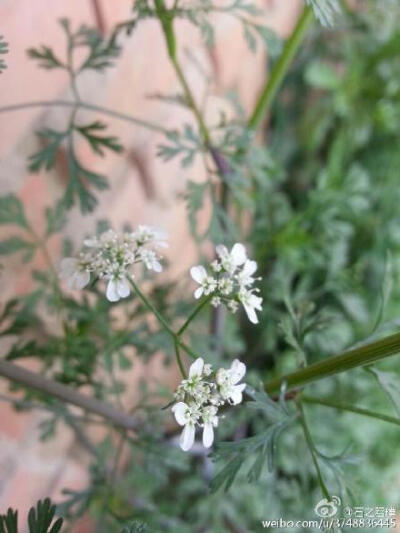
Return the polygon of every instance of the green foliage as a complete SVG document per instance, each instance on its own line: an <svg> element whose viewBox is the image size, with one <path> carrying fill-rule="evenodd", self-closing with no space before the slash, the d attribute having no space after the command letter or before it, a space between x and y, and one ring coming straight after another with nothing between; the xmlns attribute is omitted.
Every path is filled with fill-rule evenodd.
<svg viewBox="0 0 400 533"><path fill-rule="evenodd" d="M123 151L123 147L119 143L117 138L113 136L103 136L99 135L99 132L102 132L107 126L103 123L99 121L96 121L85 126L79 126L75 128L86 138L93 150L93 151L102 156L104 155L104 149L108 149L115 152L119 153Z"/></svg>
<svg viewBox="0 0 400 533"><path fill-rule="evenodd" d="M98 202L92 190L104 190L108 185L105 177L86 168L84 164L80 162L76 154L74 133L78 132L87 140L94 153L103 157L105 149L119 153L123 148L115 136L104 136L99 134L108 127L102 122L97 120L85 125L78 124L76 119L77 109L72 109L70 118L67 128L63 131L59 131L49 128L39 131L37 134L43 147L29 157L29 171L38 172L43 169L49 171L56 166L57 156L63 148L64 142L67 155L68 169L68 183L64 197L59 203L61 212L71 208L78 200L82 213L88 213L93 211ZM32 48L28 50L28 57L39 61L39 66L47 69L64 68L68 74L75 99L79 99L79 94L76 80L83 71L94 70L101 72L114 64L114 60L119 56L120 48L116 42L116 34L107 40L103 39L96 30L83 25L73 32L68 19L63 19L59 22L67 37L66 58L62 61L57 58L54 52L50 47L44 46L40 49ZM82 58L82 49L87 52L79 66L74 66L73 56L78 51ZM59 221L63 220L61 215Z"/></svg>
<svg viewBox="0 0 400 533"><path fill-rule="evenodd" d="M120 533L146 533L148 530L147 525L141 522L135 521L130 523L123 527L123 528Z"/></svg>
<svg viewBox="0 0 400 533"><path fill-rule="evenodd" d="M50 129L46 129L38 132L37 134L40 139L45 143L45 147L29 157L29 170L36 173L42 169L49 170L53 168L55 164L58 151L62 142L68 136L68 131L60 132Z"/></svg>
<svg viewBox="0 0 400 533"><path fill-rule="evenodd" d="M396 411L398 416L400 417L400 389L398 375L394 372L389 372L381 370L371 367L367 368L375 377L380 385L391 401Z"/></svg>
<svg viewBox="0 0 400 533"><path fill-rule="evenodd" d="M248 2L247 0L234 0L226 6L222 6L215 2L208 0L207 1L193 2L187 6L181 7L178 5L173 15L179 18L185 18L198 27L206 43L210 47L214 45L215 39L215 35L213 27L210 21L210 14L226 13L238 20L242 26L244 37L251 51L256 51L257 47L257 43L260 39L268 48L269 54L273 57L280 53L280 41L274 32L269 28L254 21L254 17L260 16L261 12L255 3Z"/></svg>
<svg viewBox="0 0 400 533"><path fill-rule="evenodd" d="M63 523L63 519L59 518L52 524L56 510L56 506L52 504L50 499L46 497L46 499L37 503L36 509L32 507L29 512L28 517L28 521L30 533L58 533L61 529Z"/></svg>
<svg viewBox="0 0 400 533"><path fill-rule="evenodd" d="M317 19L318 19L323 26L330 27L334 25L335 16L340 12L340 7L339 0L306 0L306 3L311 6Z"/></svg>
<svg viewBox="0 0 400 533"><path fill-rule="evenodd" d="M79 72L88 69L101 71L113 65L114 59L118 57L120 50L114 39L107 40L103 39L95 29L82 25L75 31L72 30L69 20L64 18L60 20L60 24L65 32L67 39L67 46L69 53L82 48L86 51L86 55L77 70ZM26 52L31 59L38 60L40 68L49 69L62 68L68 70L70 66L67 61L60 60L50 46L43 45L39 48L32 47Z"/></svg>
<svg viewBox="0 0 400 533"><path fill-rule="evenodd" d="M327 90L332 89L337 89L340 85L340 77L336 71L334 65L330 65L326 63L319 61L314 61L309 64L305 72L305 79L308 84L314 87Z"/></svg>
<svg viewBox="0 0 400 533"><path fill-rule="evenodd" d="M13 194L11 194L0 197L0 224L14 224L25 229L29 229L25 216L23 206L19 199Z"/></svg>
<svg viewBox="0 0 400 533"><path fill-rule="evenodd" d="M170 9L166 10L165 16L168 20L183 19L197 27L206 45L212 47L215 43L215 33L211 16L217 14L226 14L233 17L242 25L243 35L250 49L256 51L259 40L267 46L270 57L276 57L281 51L281 42L277 35L269 28L257 22L257 18L263 13L255 3L244 0L233 0L225 5L211 0L196 0L186 3L177 1ZM149 0L141 0L135 2L133 7L134 17L130 20L118 26L116 34L123 30L127 29L129 33L136 27L140 20L151 18L158 18L158 13Z"/></svg>
<svg viewBox="0 0 400 533"><path fill-rule="evenodd" d="M83 214L93 211L97 203L95 196L90 192L90 187L102 190L108 187L105 177L84 167L78 159L74 148L73 137L74 129L80 132L89 143L94 153L104 156L104 148L120 153L123 149L115 136L101 136L96 133L105 129L106 125L98 121L85 126L71 126L68 130L61 132L49 129L39 131L38 136L46 141L45 147L29 157L30 162L29 169L33 172L38 172L43 168L50 171L55 165L57 155L64 140L68 140L67 154L69 175L69 179L66 192L63 200L60 204L60 219L64 210L73 206L77 197Z"/></svg>
<svg viewBox="0 0 400 533"><path fill-rule="evenodd" d="M36 507L31 507L28 516L28 521L29 533L60 533L63 522L63 518L58 518L53 524L56 508L48 497L44 501L39 500ZM6 515L0 515L0 533L18 533L18 512L10 508L9 508Z"/></svg>
<svg viewBox="0 0 400 533"><path fill-rule="evenodd" d="M0 197L0 225L15 225L25 230L29 230L29 226L25 216L23 205L15 195L10 194L2 197ZM23 257L24 262L31 260L35 252L36 247L36 243L31 240L27 240L18 235L15 235L2 240L0 240L0 256L4 256L20 252L24 252Z"/></svg>
<svg viewBox="0 0 400 533"><path fill-rule="evenodd" d="M18 512L13 510L10 507L5 515L0 515L0 533L18 533Z"/></svg>
<svg viewBox="0 0 400 533"><path fill-rule="evenodd" d="M16 237L11 237L5 240L0 241L0 256L12 254L16 252L25 251L24 261L28 261L32 258L35 248L35 244L24 240L22 238L15 236Z"/></svg>
<svg viewBox="0 0 400 533"><path fill-rule="evenodd" d="M225 461L225 466L216 474L211 483L212 492L222 488L229 490L246 461L252 460L252 464L247 473L247 479L251 482L258 482L264 471L264 467L267 463L269 471L273 469L274 461L278 438L283 431L292 424L297 415L289 413L283 401L275 402L263 391L246 390L253 400L247 403L248 408L261 411L269 427L253 436L232 442L221 442L217 444L213 457L216 461Z"/></svg>
<svg viewBox="0 0 400 533"><path fill-rule="evenodd" d="M66 490L57 510L74 530L74 520L89 512L99 533L124 533L144 531L251 531L262 517L314 518L313 509L321 498L320 485L310 451L314 454L327 488L346 502L398 505L398 495L393 491L400 469L400 455L393 445L398 436L397 426L304 400L303 404L310 435L306 440L299 417L300 390L272 398L262 391L261 383L398 329L399 323L399 168L398 33L392 0L368 1L368 8L347 15L340 31L323 32L318 25L292 66L268 118L268 146L258 145L247 127L245 111L235 95L226 95L234 117L222 116L208 128L210 139L189 123L170 131L159 144L158 155L165 163L179 157L187 179L184 197L188 210L189 228L200 250L206 241L230 244L240 241L250 245L259 265L264 303L259 326L251 328L241 315L226 315L219 353L210 332L210 313L203 309L185 338L190 348L225 367L236 356L246 362L249 401L235 409L226 410L224 422L216 430L216 446L211 455L199 447L184 455L177 446L178 432L165 408L173 399L170 388L156 381L139 383L133 395L138 399L132 413L141 421L137 431L116 435L116 428L106 428L104 441L93 445L85 439L85 426L101 422L90 414L81 416L50 396L13 385L22 396L18 410L39 405L45 412L38 431L42 439L50 439L63 423L72 428L91 455L88 486L78 491ZM171 339L133 294L120 302L118 311L106 300L95 279L77 298L63 292L52 263L32 273L35 286L30 293L8 300L0 311L0 332L7 360L34 358L41 375L125 410L120 394L132 387L123 373L139 362L152 364L159 355L167 366L175 355ZM0 243L0 256L21 252L27 261L39 247L45 257L48 238L64 230L70 208L78 202L84 214L97 207L94 192L107 188L105 177L90 170L79 158L76 143L82 136L96 156L123 150L118 138L106 132L106 124L96 119L83 124L76 119L80 107L73 108L64 131L47 128L38 133L42 146L30 159L31 171L52 170L64 148L68 165L68 182L64 198L44 211L46 229L40 237L31 230L21 202L13 194L0 198L0 224L17 226L15 235L6 235ZM49 47L31 49L29 55L45 68L63 68L69 76L74 97L79 97L78 77L83 70L102 71L112 65L119 52L118 37L133 30L142 20L158 17L152 1L135 1L133 18L117 25L108 40L85 26L73 30L67 20L61 21L68 43L62 59ZM310 385L309 394L386 414L390 399L399 415L398 363L394 358L364 372L356 370ZM185 3L175 2L163 15L171 24L177 19L187 20L198 27L209 44L215 38L210 15L231 14L239 20L251 49L260 38L277 54L281 43L257 21L258 11L247 1L233 0L226 8L213 1ZM144 291L173 328L179 328L193 308L192 290L182 278ZM47 499L30 512L30 531L54 533L61 529L61 518L53 524L55 508ZM332 26L339 4L334 1L307 1L323 24ZM190 166L201 161L205 161L208 177L202 184L190 180ZM16 533L16 514L11 510L0 518L0 532ZM193 110L188 97L160 97ZM198 229L203 208L210 212L204 231ZM115 436L121 441L125 467L121 467ZM64 255L74 255L72 242L64 241ZM98 222L97 234L109 227L107 221ZM228 210L221 201L221 190L227 192ZM48 328L48 314L57 326ZM148 280L138 273L136 283Z"/></svg>
<svg viewBox="0 0 400 533"><path fill-rule="evenodd" d="M198 135L190 125L186 124L184 127L183 132L173 131L167 133L166 137L170 144L162 144L158 146L157 155L164 161L169 161L178 156L182 157L181 162L182 167L186 168L192 165L195 157L202 149L202 142Z"/></svg>
<svg viewBox="0 0 400 533"><path fill-rule="evenodd" d="M46 238L56 233L61 232L65 225L67 221L67 215L66 210L63 203L61 202L56 204L54 208L49 207L45 209L46 223Z"/></svg>
<svg viewBox="0 0 400 533"><path fill-rule="evenodd" d="M52 49L47 46L43 45L39 48L31 48L27 50L28 57L37 60L40 67L49 70L60 68L63 69L67 69L67 66L58 59Z"/></svg>
<svg viewBox="0 0 400 533"><path fill-rule="evenodd" d="M95 70L100 72L114 64L114 60L119 56L120 48L113 39L105 41L95 29L83 26L74 34L71 33L68 21L66 19L64 23L73 47L86 47L88 51L87 56L79 68L79 72L85 70Z"/></svg>
<svg viewBox="0 0 400 533"><path fill-rule="evenodd" d="M274 58L278 57L282 50L282 44L280 40L277 36L274 31L267 27L259 24L255 24L250 22L245 19L242 19L243 31L243 35L251 51L256 52L258 45L258 39L262 42L268 50L268 54L270 58Z"/></svg>
<svg viewBox="0 0 400 533"><path fill-rule="evenodd" d="M209 185L207 182L203 183L197 183L192 181L188 181L187 186L186 195L188 215L189 224L191 233L198 242L202 238L198 235L197 222L197 215L199 211L203 208L204 204L204 200L205 194Z"/></svg>
<svg viewBox="0 0 400 533"><path fill-rule="evenodd" d="M89 185L101 191L108 188L108 184L105 177L86 168L79 162L71 145L68 151L68 160L69 180L66 192L63 200L67 209L74 205L75 198L78 198L80 207L82 213L88 213L94 210L97 203L95 196L90 192Z"/></svg>
<svg viewBox="0 0 400 533"><path fill-rule="evenodd" d="M4 55L4 54L8 53L8 43L4 41L3 35L2 37L0 34L0 55ZM3 59L0 59L0 74L8 67Z"/></svg>

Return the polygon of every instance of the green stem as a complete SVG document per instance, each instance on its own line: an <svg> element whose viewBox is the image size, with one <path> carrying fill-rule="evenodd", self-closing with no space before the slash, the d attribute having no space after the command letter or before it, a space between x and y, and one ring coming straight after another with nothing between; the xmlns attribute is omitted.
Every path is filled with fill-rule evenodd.
<svg viewBox="0 0 400 533"><path fill-rule="evenodd" d="M355 368L374 363L387 357L396 354L400 352L400 332L385 338L355 349L350 350L339 355L330 357L326 359L310 365L302 369L266 382L265 387L268 393L272 394L280 391L282 384L286 383L288 390L305 385L314 381Z"/></svg>
<svg viewBox="0 0 400 533"><path fill-rule="evenodd" d="M165 6L164 0L154 0L157 15L161 24L165 38L169 55L171 59L174 59L176 55L176 43L175 36L173 28L173 16L169 10Z"/></svg>
<svg viewBox="0 0 400 533"><path fill-rule="evenodd" d="M57 311L64 329L65 329L66 322L63 314L63 310L64 306L63 295L59 283L59 277L56 269L54 265L51 257L47 248L46 243L45 237L41 238L34 230L31 226L27 227L28 232L31 236L35 243L37 247L42 253L43 257L49 268L51 276Z"/></svg>
<svg viewBox="0 0 400 533"><path fill-rule="evenodd" d="M288 40L281 55L275 65L261 93L253 111L249 119L248 124L249 129L256 130L264 118L270 107L276 93L282 82L291 63L313 20L313 10L307 5L303 10L294 30Z"/></svg>
<svg viewBox="0 0 400 533"><path fill-rule="evenodd" d="M185 379L188 377L187 376L182 360L179 347L179 344L176 338L174 341L175 351L177 363L181 372L183 378Z"/></svg>
<svg viewBox="0 0 400 533"><path fill-rule="evenodd" d="M67 54L67 70L69 75L72 92L76 103L80 101L80 97L78 88L76 80L76 74L73 63L73 49L74 47L71 39L69 39Z"/></svg>
<svg viewBox="0 0 400 533"><path fill-rule="evenodd" d="M329 399L315 398L310 396L302 395L302 401L309 404L314 404L329 407L336 409L350 412L364 416L372 418L381 420L387 422L400 426L400 419L383 414L372 411L362 408L356 407L350 404L339 402L333 401Z"/></svg>
<svg viewBox="0 0 400 533"><path fill-rule="evenodd" d="M0 108L0 113L6 113L26 109L40 107L76 107L98 112L125 121L130 122L139 126L149 129L149 130L161 132L166 134L169 130L158 125L132 116L127 114L116 111L100 106L81 101L77 102L60 100L55 100L53 101L45 101L27 102L20 104L13 104L1 107Z"/></svg>
<svg viewBox="0 0 400 533"><path fill-rule="evenodd" d="M196 359L200 357L200 356L195 352L185 343L178 337L177 336L179 346L181 346L192 359Z"/></svg>
<svg viewBox="0 0 400 533"><path fill-rule="evenodd" d="M198 306L194 309L180 329L178 330L177 334L178 336L182 335L192 321L195 317L205 305L205 304L209 302L213 295L209 295L200 302Z"/></svg>
<svg viewBox="0 0 400 533"><path fill-rule="evenodd" d="M195 352L180 339L179 335L174 332L170 326L167 321L162 315L140 290L136 284L130 276L128 276L128 280L129 280L134 290L141 300L146 307L154 314L159 322L162 326L177 344L185 350L188 355L194 359L200 357Z"/></svg>
<svg viewBox="0 0 400 533"><path fill-rule="evenodd" d="M173 16L169 10L165 6L164 0L155 0L156 11L159 18L166 42L169 56L183 90L187 105L190 107L195 117L205 144L208 148L210 144L210 135L201 113L197 106L192 92L176 56L176 39L173 27Z"/></svg>
<svg viewBox="0 0 400 533"><path fill-rule="evenodd" d="M323 479L318 460L317 453L310 431L307 424L302 404L300 398L296 402L299 410L300 416L300 420L306 441L311 454L312 458L317 474L318 481L320 485L323 494L326 499L331 502L331 497Z"/></svg>
<svg viewBox="0 0 400 533"><path fill-rule="evenodd" d="M170 59L171 60L176 72L178 78L182 86L187 104L191 109L196 119L205 144L208 148L211 144L210 135L208 129L198 108L191 90L188 84L182 69L176 57Z"/></svg>
<svg viewBox="0 0 400 533"><path fill-rule="evenodd" d="M133 288L146 307L154 314L159 322L168 333L175 339L176 335L175 333L169 325L167 321L156 308L147 298L142 292L130 276L128 278Z"/></svg>

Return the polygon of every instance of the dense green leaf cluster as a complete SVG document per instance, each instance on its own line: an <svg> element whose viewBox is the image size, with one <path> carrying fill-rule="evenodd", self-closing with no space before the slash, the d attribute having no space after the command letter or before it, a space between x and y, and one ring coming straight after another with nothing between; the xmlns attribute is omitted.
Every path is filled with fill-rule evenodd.
<svg viewBox="0 0 400 533"><path fill-rule="evenodd" d="M31 508L28 515L28 521L29 533L60 533L63 523L63 519L59 518L53 522L56 510L56 507L48 497L44 501L39 500L36 506ZM18 512L10 508L5 515L0 515L0 533L18 533Z"/></svg>

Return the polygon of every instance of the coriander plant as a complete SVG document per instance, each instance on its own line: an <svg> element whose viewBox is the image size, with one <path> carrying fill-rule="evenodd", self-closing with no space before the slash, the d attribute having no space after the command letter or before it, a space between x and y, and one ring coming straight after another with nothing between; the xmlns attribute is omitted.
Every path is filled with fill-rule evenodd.
<svg viewBox="0 0 400 533"><path fill-rule="evenodd" d="M10 230L0 244L0 256L16 254L28 265L41 252L48 266L30 270L34 283L30 291L4 302L0 310L0 333L9 348L0 360L0 375L10 383L10 393L0 397L20 410L40 409L47 412L38 437L49 440L63 424L71 428L91 460L88 486L80 492L66 489L56 508L48 498L31 509L28 518L29 532L73 531L80 516L90 515L95 532L222 532L261 531L263 518L312 519L319 500L330 506L398 505L400 385L396 354L400 353L400 325L398 188L400 112L399 97L399 6L393 0L368 0L361 7L345 0L305 0L292 33L283 42L262 21L263 11L248 0L212 1L135 0L130 19L119 22L106 37L88 26L75 27L65 18L59 22L66 41L63 55L55 52L48 42L28 49L28 57L45 71L62 70L70 84L71 99L20 103L0 108L2 114L34 107L62 107L70 110L65 125L38 130L40 147L26 163L31 173L57 168L60 149L65 150L68 178L62 198L45 209L46 226L42 234L32 225L20 199L14 194L0 196L0 224ZM183 281L158 277L168 266L165 257L169 239L163 228L145 226L114 228L100 219L95 230L88 226L83 243L64 239L62 258L51 256L47 240L63 231L75 205L85 214L95 211L102 191L111 186L111 179L85 166L76 149L76 139L83 138L95 156L123 152L123 141L108 131L107 115L164 135L156 154L165 164L178 157L188 176L185 196L190 232L200 254ZM91 71L96 76L114 65L131 34L149 18L156 21L181 90L178 95L155 95L192 112L193 123L175 124L173 131L141 118L85 102L80 91L80 74ZM186 21L203 36L205 48L215 43L213 16L222 12L238 20L250 50L267 45L266 81L249 115L235 94L227 94L236 116L209 124L180 63L179 21ZM181 382L175 388L141 381L138 402L127 412L122 399L130 384L119 377L138 360L147 362L161 351L165 364L175 368ZM0 533L18 532L18 513L11 508L0 515ZM190 180L190 168L195 160L203 161L207 179L201 183ZM212 207L208 226L201 234L197 217L206 203ZM34 357L40 370L32 372L17 361ZM55 332L45 327L49 314L56 316L60 326ZM92 441L91 427L101 427L101 441ZM81 122L82 108L94 114L91 122ZM379 531L393 523L376 523L367 530ZM346 530L334 522L324 530ZM0 36L0 55L9 49ZM321 530L315 524L294 530Z"/></svg>

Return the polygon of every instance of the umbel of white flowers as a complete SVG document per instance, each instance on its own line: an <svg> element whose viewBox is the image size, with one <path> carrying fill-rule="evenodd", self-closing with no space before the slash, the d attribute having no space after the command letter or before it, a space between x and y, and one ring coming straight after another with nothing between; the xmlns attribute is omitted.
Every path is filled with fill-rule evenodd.
<svg viewBox="0 0 400 533"><path fill-rule="evenodd" d="M146 226L138 226L137 230L130 233L126 232L119 234L110 229L99 236L85 239L83 248L77 257L64 258L61 262L60 269L60 277L66 280L70 289L82 289L90 282L91 276L106 280L107 282L106 296L109 301L114 302L130 295L130 290L127 275L133 276L132 271L133 265L141 262L147 268L156 272L162 272L162 266L160 262L161 257L156 250L160 247L167 247L166 236L162 231Z"/></svg>
<svg viewBox="0 0 400 533"><path fill-rule="evenodd" d="M242 402L242 394L246 386L246 383L240 383L246 372L246 365L237 359L233 361L229 369L220 368L214 375L211 365L205 364L203 358L197 358L190 368L188 378L181 382L174 395L177 401L172 408L176 421L183 429L180 439L180 446L184 451L188 451L194 443L196 427L203 427L203 444L207 449L212 445L214 438L214 427L218 427L218 409L225 404L236 405Z"/></svg>
<svg viewBox="0 0 400 533"><path fill-rule="evenodd" d="M256 324L258 320L256 312L261 310L262 298L256 294L260 290L252 287L254 283L258 278L253 277L257 268L257 263L247 258L246 250L242 243L236 243L230 251L223 245L216 246L217 259L212 262L207 269L201 265L192 267L190 271L192 278L200 285L196 290L194 294L195 298L199 298L203 295L207 296L212 294L211 303L215 308L222 304L226 305L230 311L236 312L240 303L242 304L250 321Z"/></svg>

